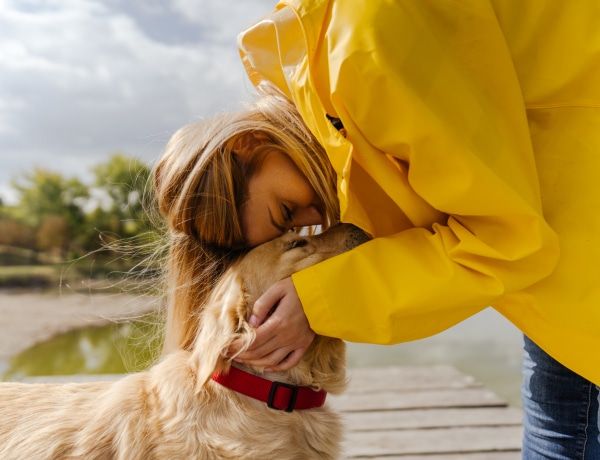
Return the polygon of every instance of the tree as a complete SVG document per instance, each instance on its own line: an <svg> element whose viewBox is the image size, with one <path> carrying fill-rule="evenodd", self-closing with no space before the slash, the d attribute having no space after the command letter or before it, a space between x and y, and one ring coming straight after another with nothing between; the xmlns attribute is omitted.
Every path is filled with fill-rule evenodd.
<svg viewBox="0 0 600 460"><path fill-rule="evenodd" d="M104 243L141 235L151 229L144 202L147 185L151 170L148 166L140 161L115 152L106 162L96 165L92 170L95 177L95 186L91 187L74 178L65 178L61 174L38 168L13 180L12 185L17 194L18 206L0 207L0 218L10 218L11 222L3 222L7 245L23 245L26 239L30 248L58 253L62 256L69 253L80 255L106 247ZM28 238L19 240L17 222L23 230L22 235ZM140 241L153 241L152 233L145 235ZM104 233L104 239L99 239L99 231Z"/></svg>
<svg viewBox="0 0 600 460"><path fill-rule="evenodd" d="M52 216L55 222L58 217L65 222L60 227L63 233L61 237L66 243L60 245L61 252L74 249L80 241L78 237L82 232L86 222L84 209L89 193L89 189L76 178L66 179L60 174L39 168L35 168L33 172L22 176L20 180L13 181L13 186L19 195L19 199L17 208L19 215L19 219L30 227L37 235L37 241L44 241L44 249L49 249L46 244L53 238L46 238L39 234L39 231L50 231L42 229L42 223ZM58 231L57 225L52 225L53 231Z"/></svg>
<svg viewBox="0 0 600 460"><path fill-rule="evenodd" d="M31 229L22 223L8 216L6 217L0 217L0 245L12 246L30 248L33 240L33 237Z"/></svg>
<svg viewBox="0 0 600 460"><path fill-rule="evenodd" d="M57 215L48 215L44 216L36 233L36 241L38 249L45 251L53 251L62 254L69 248L69 231L68 224L64 216Z"/></svg>
<svg viewBox="0 0 600 460"><path fill-rule="evenodd" d="M95 218L108 226L99 229L111 231L120 237L124 237L136 235L149 229L149 220L144 205L144 199L149 177L151 172L149 166L137 159L127 157L119 153L114 153L106 163L99 164L93 169L96 179L96 186L103 190L108 198L108 203L95 211Z"/></svg>

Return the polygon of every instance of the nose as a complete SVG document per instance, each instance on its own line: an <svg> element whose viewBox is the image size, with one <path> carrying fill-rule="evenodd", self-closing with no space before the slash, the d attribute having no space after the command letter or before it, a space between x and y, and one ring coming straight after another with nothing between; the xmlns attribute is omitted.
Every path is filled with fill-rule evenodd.
<svg viewBox="0 0 600 460"><path fill-rule="evenodd" d="M358 227L351 224L348 224L349 227L346 241L346 245L349 250L364 243L371 240L371 238L368 234Z"/></svg>
<svg viewBox="0 0 600 460"><path fill-rule="evenodd" d="M345 252L371 240L371 238L368 234L358 227L352 224L346 223L340 223L333 226L326 231L314 237L331 241L341 252Z"/></svg>
<svg viewBox="0 0 600 460"><path fill-rule="evenodd" d="M323 224L323 217L320 211L314 205L310 205L310 206L299 208L294 212L294 216L291 223L293 227L303 227L319 225Z"/></svg>

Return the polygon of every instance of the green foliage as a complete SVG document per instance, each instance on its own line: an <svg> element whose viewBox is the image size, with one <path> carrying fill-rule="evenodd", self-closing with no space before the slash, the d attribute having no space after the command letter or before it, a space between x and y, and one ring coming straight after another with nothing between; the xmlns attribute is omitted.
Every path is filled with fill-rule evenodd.
<svg viewBox="0 0 600 460"><path fill-rule="evenodd" d="M75 259L88 254L91 260L118 259L116 252L122 242L140 240L146 244L157 240L157 235L151 224L145 208L148 194L147 186L151 172L151 168L142 162L116 152L106 161L95 166L91 171L94 177L93 183L87 184L76 178L68 178L57 172L37 168L14 179L11 186L17 193L17 206L7 206L0 201L0 265L13 265L37 263L57 263ZM129 243L126 266L133 266L139 262Z"/></svg>
<svg viewBox="0 0 600 460"><path fill-rule="evenodd" d="M34 266L23 265L11 267L5 266L0 266L0 287L40 287L44 288L58 285L60 278L60 271L59 267L47 266Z"/></svg>
<svg viewBox="0 0 600 460"><path fill-rule="evenodd" d="M34 237L32 229L24 223L8 215L0 216L0 245L5 246L11 246L21 248L25 248L32 247Z"/></svg>
<svg viewBox="0 0 600 460"><path fill-rule="evenodd" d="M61 174L44 170L36 167L33 172L24 174L12 183L13 187L19 194L19 203L15 211L17 221L27 226L34 233L34 242L33 249L44 251L52 250L62 254L67 253L86 224L86 218L83 208L84 203L89 196L88 188L76 178L66 179Z"/></svg>
<svg viewBox="0 0 600 460"><path fill-rule="evenodd" d="M109 205L95 209L95 219L105 225L105 229L121 236L133 236L149 229L149 220L144 208L144 199L147 195L147 186L151 171L147 165L138 160L127 157L119 153L114 153L106 163L100 164L93 169L96 179L95 185L104 191L109 198Z"/></svg>
<svg viewBox="0 0 600 460"><path fill-rule="evenodd" d="M39 227L46 216L60 216L67 220L71 228L76 224L84 221L84 214L82 205L89 196L89 189L76 178L66 179L61 174L44 170L36 167L32 173L26 173L18 180L13 181L12 186L20 195L18 210L21 212L20 219L31 227Z"/></svg>

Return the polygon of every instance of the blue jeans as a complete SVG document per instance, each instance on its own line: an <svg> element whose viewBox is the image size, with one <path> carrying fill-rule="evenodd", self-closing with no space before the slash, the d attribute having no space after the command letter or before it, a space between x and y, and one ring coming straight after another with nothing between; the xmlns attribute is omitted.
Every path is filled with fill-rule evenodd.
<svg viewBox="0 0 600 460"><path fill-rule="evenodd" d="M600 460L599 405L599 390L597 386L571 371L552 358L525 336L524 351L522 401L525 414L523 423L524 429L523 460L539 460L543 459L568 460L574 459L589 460Z"/></svg>

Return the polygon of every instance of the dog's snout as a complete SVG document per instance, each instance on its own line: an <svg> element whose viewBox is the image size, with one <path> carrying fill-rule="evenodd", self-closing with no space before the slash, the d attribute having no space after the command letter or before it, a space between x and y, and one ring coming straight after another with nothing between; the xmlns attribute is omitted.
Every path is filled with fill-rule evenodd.
<svg viewBox="0 0 600 460"><path fill-rule="evenodd" d="M360 228L352 224L346 223L338 223L324 232L310 238L315 242L316 247L321 247L320 251L325 255L325 252L339 254L348 251L370 240L370 236Z"/></svg>
<svg viewBox="0 0 600 460"><path fill-rule="evenodd" d="M371 239L368 234L358 227L351 224L347 224L349 225L348 235L346 239L346 246L348 250L353 249L353 248L362 244L370 240Z"/></svg>

